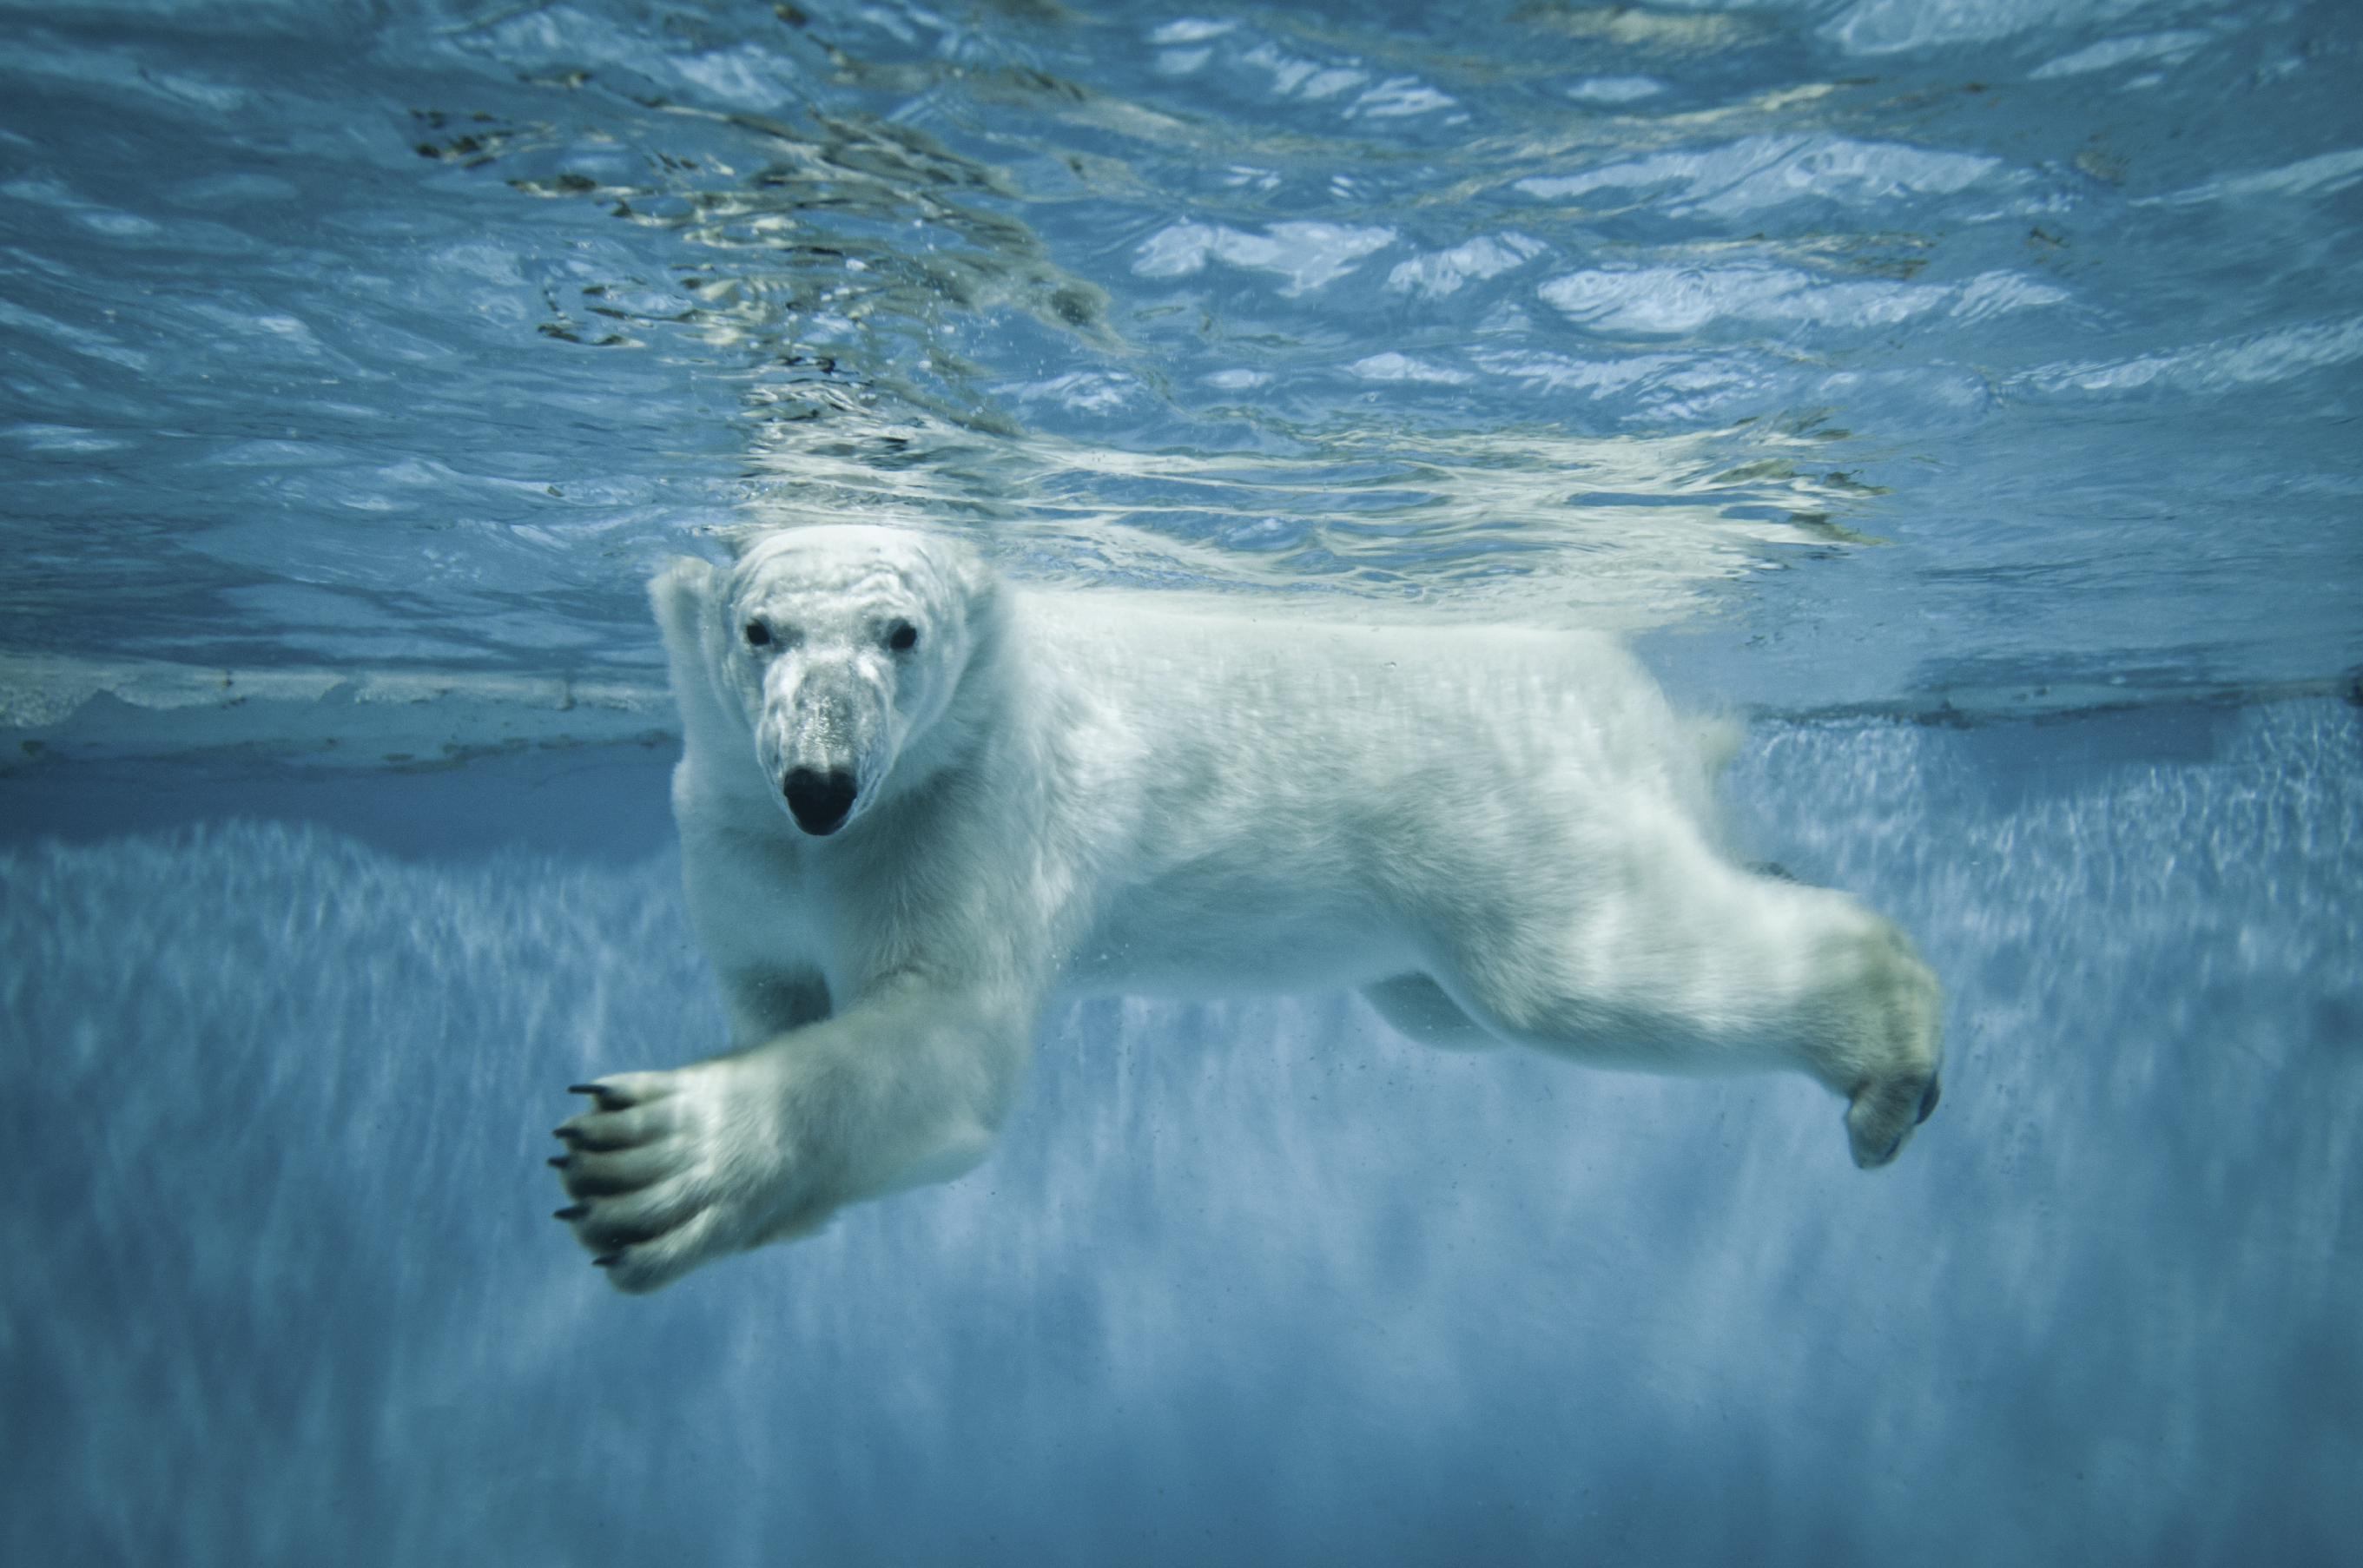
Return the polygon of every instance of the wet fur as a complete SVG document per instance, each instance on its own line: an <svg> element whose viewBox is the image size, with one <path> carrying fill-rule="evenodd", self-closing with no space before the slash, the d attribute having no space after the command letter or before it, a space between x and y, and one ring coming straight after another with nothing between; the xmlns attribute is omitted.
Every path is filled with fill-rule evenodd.
<svg viewBox="0 0 2363 1568"><path fill-rule="evenodd" d="M678 560L652 586L685 734L673 790L692 917L723 984L733 1049L676 1070L616 1074L582 1088L596 1103L560 1129L570 1224L622 1289L649 1291L718 1255L814 1230L839 1205L959 1174L985 1156L1018 1091L1043 1012L1059 997L1113 992L1197 997L1356 986L1404 1033L1448 1048L1524 1044L1581 1063L1677 1074L1798 1069L1845 1097L1851 1154L1865 1167L1889 1162L1936 1101L1941 993L1900 929L1841 894L1732 863L1716 847L1709 785L1736 731L1680 721L1641 668L1608 638L1525 630L1338 626L1169 612L1137 598L1018 591L955 543L904 530L829 525L758 536L730 568ZM817 834L791 815L788 781L800 772L859 784L843 822Z"/></svg>

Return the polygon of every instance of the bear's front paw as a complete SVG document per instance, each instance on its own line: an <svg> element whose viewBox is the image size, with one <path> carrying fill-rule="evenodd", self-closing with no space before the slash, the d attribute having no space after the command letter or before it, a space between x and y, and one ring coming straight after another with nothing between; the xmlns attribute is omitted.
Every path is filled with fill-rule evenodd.
<svg viewBox="0 0 2363 1568"><path fill-rule="evenodd" d="M557 1211L619 1290L638 1295L659 1289L713 1258L808 1228L818 1217L799 1227L801 1204L777 1108L726 1058L672 1071L613 1075L570 1090L594 1096L595 1105L553 1130L569 1152L552 1160L573 1203Z"/></svg>

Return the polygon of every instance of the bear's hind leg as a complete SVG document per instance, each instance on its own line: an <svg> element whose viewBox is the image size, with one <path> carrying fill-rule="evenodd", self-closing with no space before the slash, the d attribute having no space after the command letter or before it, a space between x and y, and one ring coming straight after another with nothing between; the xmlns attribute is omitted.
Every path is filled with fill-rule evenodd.
<svg viewBox="0 0 2363 1568"><path fill-rule="evenodd" d="M1830 1033L1850 1048L1834 1054L1836 1070L1824 1077L1850 1099L1846 1120L1852 1157L1859 1168L1876 1168L1893 1161L1914 1132L1936 1110L1940 1095L1942 997L1940 986L1901 930L1881 917L1866 914L1873 928L1862 937L1854 958L1855 973L1841 979Z"/></svg>
<svg viewBox="0 0 2363 1568"><path fill-rule="evenodd" d="M1900 929L1842 893L1738 869L1696 853L1584 885L1554 909L1531 907L1489 921L1458 920L1439 947L1437 975L1450 1004L1500 1037L1594 1066L1681 1075L1715 1075L1785 1068L1805 1072L1849 1101L1846 1121L1851 1156L1864 1169L1889 1164L1936 1104L1941 1053L1942 990Z"/></svg>

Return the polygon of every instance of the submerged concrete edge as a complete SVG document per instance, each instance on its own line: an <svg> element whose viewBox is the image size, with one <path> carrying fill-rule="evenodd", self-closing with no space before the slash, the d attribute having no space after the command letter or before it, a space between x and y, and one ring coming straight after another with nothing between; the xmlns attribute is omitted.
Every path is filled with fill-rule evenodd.
<svg viewBox="0 0 2363 1568"><path fill-rule="evenodd" d="M0 653L0 777L72 761L211 756L336 767L415 771L457 767L483 756L613 745L670 745L680 741L679 719L668 687L605 676L388 668L302 668L239 669L147 661L94 661L57 656ZM2363 704L2363 677L2348 675L2269 683L2145 687L2096 684L1950 688L1903 700L1808 708L1748 707L1738 716L1779 723L1900 722L1965 726L2172 706L2228 706L2330 697Z"/></svg>
<svg viewBox="0 0 2363 1568"><path fill-rule="evenodd" d="M678 742L679 723L666 686L597 676L387 668L222 668L150 661L92 661L48 656L0 654L0 776L75 760L219 756L346 767L417 770L458 766L477 756L618 744L662 745Z"/></svg>

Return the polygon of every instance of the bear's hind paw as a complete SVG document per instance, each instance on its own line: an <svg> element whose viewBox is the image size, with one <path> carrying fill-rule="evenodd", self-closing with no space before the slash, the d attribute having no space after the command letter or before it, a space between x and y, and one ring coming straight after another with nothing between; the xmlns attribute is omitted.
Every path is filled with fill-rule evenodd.
<svg viewBox="0 0 2363 1568"><path fill-rule="evenodd" d="M1898 1154L1917 1126L1927 1120L1942 1095L1939 1074L1932 1069L1924 1074L1899 1074L1862 1087L1854 1093L1845 1119L1854 1164L1863 1170L1888 1165Z"/></svg>

